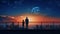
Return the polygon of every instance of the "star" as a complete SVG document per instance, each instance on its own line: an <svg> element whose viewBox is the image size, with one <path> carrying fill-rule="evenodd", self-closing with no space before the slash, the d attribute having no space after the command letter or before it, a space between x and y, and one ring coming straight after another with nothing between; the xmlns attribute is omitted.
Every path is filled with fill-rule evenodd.
<svg viewBox="0 0 60 34"><path fill-rule="evenodd" d="M8 1L2 1L2 3L6 3Z"/></svg>
<svg viewBox="0 0 60 34"><path fill-rule="evenodd" d="M14 1L15 4L17 4L17 1Z"/></svg>

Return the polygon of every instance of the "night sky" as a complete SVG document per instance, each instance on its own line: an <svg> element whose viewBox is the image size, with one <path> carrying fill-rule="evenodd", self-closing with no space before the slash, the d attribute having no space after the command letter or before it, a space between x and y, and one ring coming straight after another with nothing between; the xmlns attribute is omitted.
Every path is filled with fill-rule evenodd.
<svg viewBox="0 0 60 34"><path fill-rule="evenodd" d="M32 12L32 8L37 7L41 8L39 9L41 10L37 13L49 16L60 17L60 0L0 0L0 15L9 15L13 16L22 14L27 13L31 13Z"/></svg>

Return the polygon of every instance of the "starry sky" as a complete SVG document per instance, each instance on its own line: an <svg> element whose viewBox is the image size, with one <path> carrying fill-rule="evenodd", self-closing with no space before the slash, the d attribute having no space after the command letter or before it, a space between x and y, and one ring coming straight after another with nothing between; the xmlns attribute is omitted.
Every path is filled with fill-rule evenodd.
<svg viewBox="0 0 60 34"><path fill-rule="evenodd" d="M60 0L0 0L0 15L9 15L13 16L22 14L27 13L31 13L32 12L32 8L37 7L41 8L40 9L39 14L44 14L48 16L60 17Z"/></svg>

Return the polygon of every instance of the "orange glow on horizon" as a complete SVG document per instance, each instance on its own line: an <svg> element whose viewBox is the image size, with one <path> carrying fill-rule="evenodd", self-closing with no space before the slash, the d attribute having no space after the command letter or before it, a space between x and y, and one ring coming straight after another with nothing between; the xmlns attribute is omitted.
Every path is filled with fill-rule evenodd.
<svg viewBox="0 0 60 34"><path fill-rule="evenodd" d="M8 19L10 20L3 20L3 22L20 22L21 23L23 19L25 22L25 18L28 17L30 23L34 22L35 23L39 23L37 22L41 23L39 22L45 22L43 23L50 22L48 23L53 22L60 22L60 18L50 17L42 15L29 14L22 14L24 15L16 16L8 16ZM7 16L2 16L5 17Z"/></svg>
<svg viewBox="0 0 60 34"><path fill-rule="evenodd" d="M28 18L30 22L33 22L37 19L32 16L22 16L21 15L21 20L24 20L25 22L25 18L28 17Z"/></svg>
<svg viewBox="0 0 60 34"><path fill-rule="evenodd" d="M23 19L24 21L27 16L29 20L31 22L54 22L52 21L56 22L60 22L60 18L54 18L45 16L39 15L32 15L27 14L19 16L18 21L21 22L22 22Z"/></svg>

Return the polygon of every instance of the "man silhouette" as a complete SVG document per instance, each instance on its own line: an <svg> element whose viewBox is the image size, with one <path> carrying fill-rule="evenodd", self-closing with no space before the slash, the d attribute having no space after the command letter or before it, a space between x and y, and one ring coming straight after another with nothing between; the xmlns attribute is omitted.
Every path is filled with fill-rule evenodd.
<svg viewBox="0 0 60 34"><path fill-rule="evenodd" d="M26 25L26 29L28 29L28 26L29 20L27 16L25 20Z"/></svg>

